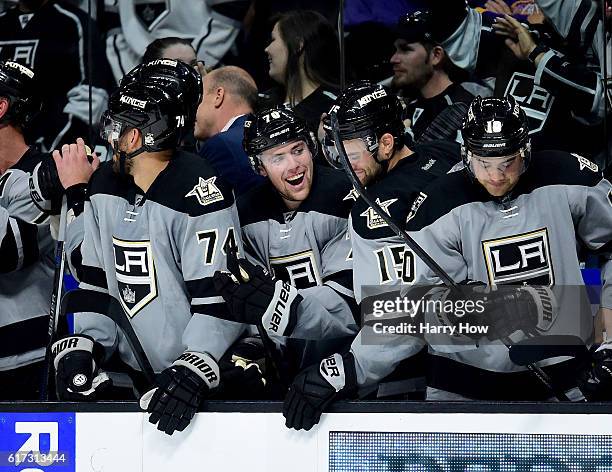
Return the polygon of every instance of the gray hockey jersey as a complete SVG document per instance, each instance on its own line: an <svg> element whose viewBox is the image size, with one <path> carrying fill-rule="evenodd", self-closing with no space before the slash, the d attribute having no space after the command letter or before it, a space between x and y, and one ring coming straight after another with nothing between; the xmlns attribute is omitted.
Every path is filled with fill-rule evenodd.
<svg viewBox="0 0 612 472"><path fill-rule="evenodd" d="M350 227L350 237L352 245L354 288L357 302L362 303L362 286L393 287L397 285L413 283L414 279L414 262L411 258L411 253L406 253L403 242L365 201L359 197L351 212ZM447 173L460 159L460 149L457 144L443 141L431 141L431 142L414 146L416 152L400 161L383 179L368 188L370 194L397 224L401 227L413 217L412 203L421 199L419 192L435 179Z"/></svg>
<svg viewBox="0 0 612 472"><path fill-rule="evenodd" d="M30 174L43 156L30 148L17 163L0 176L0 207L6 211L3 223L0 223L0 232L5 238L2 244L5 248L14 247L17 251L17 262L14 266L14 271L8 274L0 274L0 370L12 369L43 359L47 338L48 322L53 276L53 250L54 246L49 229L49 217L40 211L30 196L29 179ZM12 257L3 258L2 265L11 266Z"/></svg>
<svg viewBox="0 0 612 472"><path fill-rule="evenodd" d="M552 287L559 309L553 323L545 334L574 334L589 342L592 331L592 321L589 302L583 287L577 250L581 244L593 251L608 254L612 248L612 186L609 180L603 179L596 165L580 156L555 151L534 154L531 164L513 191L512 198L502 203L492 197L464 170L443 177L428 187L414 206L409 228L413 237L456 282L472 280L490 285L527 283ZM507 348L500 341L459 343L448 337L444 340L429 338L430 360L428 370L428 387L437 399L452 399L454 394L473 399L545 399L551 394L524 368L510 362ZM417 345L423 345L423 338L401 335L377 337L378 342L362 341L372 332L369 326L351 346L357 358L359 382L364 384L379 381L401 360L413 355ZM561 387L571 388L575 372L573 366L555 359L548 362L551 376L562 381ZM421 260L416 259L414 286L421 284L439 284L439 280Z"/></svg>
<svg viewBox="0 0 612 472"><path fill-rule="evenodd" d="M296 287L303 298L298 308L298 322L292 334L292 338L318 340L355 335L357 328L353 313L355 309L350 256L351 247L347 231L347 219L354 200L354 192L348 180L341 171L314 166L312 190L296 211L288 211L279 194L269 181L241 196L238 200L238 206L246 255L254 262L268 269L275 277L285 281Z"/></svg>
<svg viewBox="0 0 612 472"><path fill-rule="evenodd" d="M107 292L120 301L137 334L154 370L158 372L167 367L185 350L206 352L218 360L244 329L243 325L221 319L227 309L223 300L215 291L212 281L214 271L227 269L224 248L229 240L234 240L239 227L235 203L229 186L217 177L211 167L195 155L178 151L166 168L160 173L147 192L143 194L130 178L113 173L111 163L103 164L92 177L89 186L89 200L82 215L84 230L84 238L69 234L72 261L83 261L75 264L80 281L80 287ZM122 360L138 371L138 365L123 335L112 321L97 314L81 313L75 315L75 331L90 336L104 346L108 355L117 350ZM68 233L78 232L79 224L71 224ZM74 247L79 240L83 243Z"/></svg>

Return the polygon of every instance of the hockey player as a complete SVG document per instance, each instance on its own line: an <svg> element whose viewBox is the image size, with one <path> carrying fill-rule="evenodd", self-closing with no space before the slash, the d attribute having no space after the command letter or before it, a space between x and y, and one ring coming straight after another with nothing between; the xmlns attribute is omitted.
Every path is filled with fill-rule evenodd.
<svg viewBox="0 0 612 472"><path fill-rule="evenodd" d="M474 95L456 81L462 72L451 62L433 31L431 13L426 10L412 13L401 18L396 30L395 52L390 60L394 74L392 84L394 88L404 90L410 96L417 96L407 104L406 118L410 121L407 130L415 143L444 139L460 141L459 131L463 117Z"/></svg>
<svg viewBox="0 0 612 472"><path fill-rule="evenodd" d="M2 258L0 281L0 393L0 400L37 400L40 381L40 371L46 343L48 320L53 274L53 242L50 234L48 214L39 209L30 194L29 178L38 164L51 156L39 152L26 144L24 136L25 131L40 108L40 101L36 95L36 84L32 70L16 62L0 62L0 206L3 210L0 232L3 238L0 249L8 258ZM5 275L6 271L16 271Z"/></svg>
<svg viewBox="0 0 612 472"><path fill-rule="evenodd" d="M419 145L412 149L405 144L403 110L400 100L385 87L364 81L351 85L340 95L332 109L336 112L340 127L340 133L352 167L362 184L367 186L373 197L379 200L382 207L397 221L405 221L410 215L412 203L424 187L434 179L447 173L460 159L459 146L453 143L439 142ZM356 201L351 212L351 237L353 252L353 264L354 286L357 303L361 302L361 286L366 285L392 285L409 282L412 276L411 263L404 264L403 246L398 238L366 203L354 193ZM324 148L327 158L333 166L340 167L339 157L331 135L330 123L328 116L324 121L326 136Z"/></svg>
<svg viewBox="0 0 612 472"><path fill-rule="evenodd" d="M74 249L71 260L81 259L80 288L106 292L118 299L140 340L153 368L159 374L155 386L140 386L141 390L151 388L141 398L141 405L150 415L149 420L168 434L186 429L200 403L219 383L218 360L245 328L241 325L210 316L224 311L225 307L214 290L212 276L215 270L225 268L224 246L234 239L238 224L234 201L230 190L199 157L176 150L189 113L194 113L196 104L186 103L184 97L191 95L189 90L177 93L183 85L143 80L123 86L111 96L102 134L112 146L114 153L113 161L101 166L89 182L88 195L83 214L85 235L82 244ZM108 383L98 368L115 351L133 369L138 370L138 365L123 336L111 320L89 313L77 313L75 317L75 334L56 343L53 349L59 399L94 400L100 389ZM77 146L76 152L82 154L83 150Z"/></svg>
<svg viewBox="0 0 612 472"><path fill-rule="evenodd" d="M303 121L289 108L275 107L252 115L245 123L244 147L255 171L268 178L267 182L241 196L238 201L243 240L248 261L241 261L252 279L248 283L237 284L226 274L217 274L215 278L219 291L228 304L229 310L235 320L252 324L261 324L271 337L283 336L297 339L291 345L300 365L322 359L324 351L334 345L350 343L357 329L353 312L355 308L350 258L350 243L347 238L347 219L353 202L350 184L342 172L324 167L313 166L313 157L317 150L316 142ZM301 340L313 340L305 348ZM262 268L266 269L272 276L264 275ZM329 345L322 340L331 340Z"/></svg>
<svg viewBox="0 0 612 472"><path fill-rule="evenodd" d="M580 156L550 151L530 156L527 117L511 97L504 99L478 97L471 105L462 133L466 147L464 157L466 168L438 179L426 189L415 208L409 226L421 230L410 234L447 272L456 282L471 280L494 287L527 283L550 287L557 296L570 286L583 286L576 248L579 242L596 251L609 252L612 238L611 183L594 164ZM443 349L438 345L431 346L428 379L428 399L485 399L489 400L544 399L554 396L526 368L511 364L506 346L501 341L475 335L469 340L462 335L463 346L458 349L455 341L447 343L454 349ZM388 336L384 343L372 345L362 342L363 336L356 339L349 354L333 356L299 375L284 407L289 427L308 429L317 422L321 411L334 399L356 388L376 382L393 369L400 360L412 356L419 341L415 336ZM505 321L507 334L515 336L530 323L537 330L548 330L551 335L569 322L584 339L588 339L591 319L579 319L581 299L570 289L571 297L557 298L559 311L550 310L550 320L528 316L542 311L545 290L532 290L528 287L514 291L505 304L485 312L491 321ZM548 361L548 371L559 390L565 391L575 385L575 366L559 357ZM418 260L415 284L435 282L436 278L428 267ZM610 357L606 350L594 372L601 377L602 367ZM335 365L339 375L332 379L323 366Z"/></svg>

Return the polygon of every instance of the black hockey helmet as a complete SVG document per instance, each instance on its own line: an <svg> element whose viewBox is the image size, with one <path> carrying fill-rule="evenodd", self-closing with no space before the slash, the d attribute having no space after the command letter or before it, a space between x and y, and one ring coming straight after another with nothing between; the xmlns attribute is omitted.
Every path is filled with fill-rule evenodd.
<svg viewBox="0 0 612 472"><path fill-rule="evenodd" d="M133 83L153 83L157 84L171 93L176 94L185 107L186 127L191 127L195 122L196 111L202 99L203 90L202 83L202 77L193 67L179 60L169 59L157 59L137 66L125 75L121 80L120 87L123 87Z"/></svg>
<svg viewBox="0 0 612 472"><path fill-rule="evenodd" d="M40 99L36 90L36 84L34 78L34 73L31 69L16 62L10 61L0 61L0 96L5 97L9 100L9 111L1 118L0 123L10 123L21 127L27 125L36 114L40 111L41 105Z"/></svg>
<svg viewBox="0 0 612 472"><path fill-rule="evenodd" d="M326 159L335 167L341 167L333 138L330 116L333 112L337 114L340 135L343 140L348 140L358 138L363 140L369 152L372 152L375 159L379 141L383 134L388 133L393 135L397 147L401 147L404 143L405 127L403 121L404 105L401 99L384 86L367 81L359 81L346 88L337 98L323 122L323 127L325 134L322 142Z"/></svg>
<svg viewBox="0 0 612 472"><path fill-rule="evenodd" d="M519 153L523 155L526 168L529 161L531 148L529 133L529 123L525 113L513 96L509 95L504 98L491 97L487 98L477 97L471 103L462 126L461 132L464 144L464 150L463 155L465 164L469 167L471 156L476 155L480 157L503 157Z"/></svg>
<svg viewBox="0 0 612 472"><path fill-rule="evenodd" d="M102 117L102 138L111 143L116 152L118 152L118 140L128 129L137 128L142 134L142 147L130 154L118 153L122 159L129 159L145 151L154 152L175 148L180 141L186 129L186 119L184 107L180 97L172 93L167 88L154 83L133 83L121 87L110 96L108 109Z"/></svg>
<svg viewBox="0 0 612 472"><path fill-rule="evenodd" d="M258 173L261 167L260 155L265 151L277 146L300 140L305 141L313 157L317 154L316 140L313 135L308 129L305 122L297 116L291 108L283 106L278 106L263 110L249 116L244 124L244 133L243 146L253 169Z"/></svg>

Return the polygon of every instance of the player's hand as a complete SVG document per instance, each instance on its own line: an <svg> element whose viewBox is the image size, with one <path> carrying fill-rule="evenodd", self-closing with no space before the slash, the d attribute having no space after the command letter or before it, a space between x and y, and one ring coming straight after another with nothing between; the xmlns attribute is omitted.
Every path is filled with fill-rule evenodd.
<svg viewBox="0 0 612 472"><path fill-rule="evenodd" d="M262 324L268 333L283 336L289 336L296 324L298 304L303 300L296 288L281 280L275 280L261 267L251 263L245 259L237 259L237 265L233 268L228 255L228 267L232 273L217 271L212 278L215 288L227 303L228 310L234 321L255 325Z"/></svg>
<svg viewBox="0 0 612 472"><path fill-rule="evenodd" d="M451 293L448 297L456 302L460 300L473 302L473 309L463 315L452 314L446 315L456 317L449 324L455 325L460 322L481 326L487 330L484 336L491 341L503 339L518 331L531 335L540 334L547 331L556 319L557 309L555 296L548 287L538 286L520 286L502 285L492 288L477 284L468 284L462 285L460 293ZM479 338L484 335L479 331L470 337Z"/></svg>
<svg viewBox="0 0 612 472"><path fill-rule="evenodd" d="M102 349L89 336L72 335L63 338L55 342L52 347L53 362L56 374L56 384L57 396L60 401L94 401L100 398L101 394L113 385L106 372L98 371L94 357L94 350Z"/></svg>
<svg viewBox="0 0 612 472"><path fill-rule="evenodd" d="M76 143L63 145L60 151L53 151L53 158L62 187L66 189L75 185L88 183L91 176L98 167L100 163L99 158L87 148L82 138L77 138Z"/></svg>
<svg viewBox="0 0 612 472"><path fill-rule="evenodd" d="M580 389L588 401L608 401L612 399L612 341L607 341L595 349L592 355L592 361L583 372L579 380Z"/></svg>
<svg viewBox="0 0 612 472"><path fill-rule="evenodd" d="M262 340L258 337L252 336L241 339L231 346L221 359L219 365L221 376L221 381L218 391L218 397L222 399L259 399L264 397L266 392L266 358Z"/></svg>
<svg viewBox="0 0 612 472"><path fill-rule="evenodd" d="M335 354L321 361L320 365L312 365L298 374L290 387L283 406L283 414L286 419L285 425L289 428L309 430L319 422L321 415L333 401L337 400L353 392L357 387L354 358L351 353L344 356Z"/></svg>
<svg viewBox="0 0 612 472"><path fill-rule="evenodd" d="M140 407L150 414L149 422L157 425L157 429L171 435L176 431L183 431L189 424L209 390L216 388L219 384L219 368L215 360L209 354L190 351L186 351L169 367L162 371L157 380L157 387L145 393L140 399Z"/></svg>
<svg viewBox="0 0 612 472"><path fill-rule="evenodd" d="M502 17L497 17L493 27L498 35L507 36L509 37L504 42L517 58L521 60L527 60L530 54L536 46L536 44L527 28L521 24L518 20L507 14Z"/></svg>
<svg viewBox="0 0 612 472"><path fill-rule="evenodd" d="M490 12L500 14L505 14L512 15L512 10L508 4L502 0L487 0L484 5L486 9Z"/></svg>

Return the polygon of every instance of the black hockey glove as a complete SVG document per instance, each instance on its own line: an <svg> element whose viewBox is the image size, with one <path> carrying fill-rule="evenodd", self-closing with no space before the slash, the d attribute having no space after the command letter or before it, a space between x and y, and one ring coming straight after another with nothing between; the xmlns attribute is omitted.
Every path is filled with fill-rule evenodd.
<svg viewBox="0 0 612 472"><path fill-rule="evenodd" d="M56 165L51 155L47 154L44 158L35 168L30 177L30 193L33 201L40 210L50 214L59 214L60 210L62 197L64 190L60 181Z"/></svg>
<svg viewBox="0 0 612 472"><path fill-rule="evenodd" d="M319 422L321 415L331 403L354 392L357 387L355 367L355 362L351 352L343 356L337 353L322 360L319 365L312 365L298 374L290 387L283 406L283 414L286 419L285 425L289 428L309 430Z"/></svg>
<svg viewBox="0 0 612 472"><path fill-rule="evenodd" d="M486 328L485 336L492 341L506 338L519 330L528 335L536 335L548 330L556 317L556 304L554 295L548 287L538 286L520 286L500 285L494 289L478 284L469 284L461 288L461 294L451 293L449 297L457 307L458 300L471 301L473 309L460 316L456 312L446 314L445 317L449 324L456 325L463 323ZM479 338L484 335L479 331L472 332L464 330L462 333L474 338Z"/></svg>
<svg viewBox="0 0 612 472"><path fill-rule="evenodd" d="M94 401L99 399L101 394L112 386L112 382L106 373L98 370L94 359L101 357L103 348L90 337L81 335L72 335L60 339L52 345L52 353L56 377L57 398L61 401Z"/></svg>
<svg viewBox="0 0 612 472"><path fill-rule="evenodd" d="M230 399L263 399L266 392L266 358L262 340L258 337L252 336L240 340L230 347L219 363L221 375L221 380L218 390L218 397L225 400Z"/></svg>
<svg viewBox="0 0 612 472"><path fill-rule="evenodd" d="M140 399L140 405L142 409L150 413L149 420L152 424L157 424L157 429L171 435L176 431L182 431L187 427L197 411L208 391L218 386L219 382L219 368L215 360L209 354L190 351L186 351L169 367L163 370L157 380L157 387L145 393Z"/></svg>
<svg viewBox="0 0 612 472"><path fill-rule="evenodd" d="M585 397L589 401L607 401L612 400L612 342L609 341L596 348L592 354L592 360L583 372L579 379L579 387Z"/></svg>
<svg viewBox="0 0 612 472"><path fill-rule="evenodd" d="M255 325L261 324L270 335L289 336L295 327L297 319L297 308L303 298L298 292L296 288L283 281L274 279L262 268L244 259L238 259L239 271L235 270L231 273L216 271L213 278L215 288L227 303L228 309L233 320L238 322Z"/></svg>

